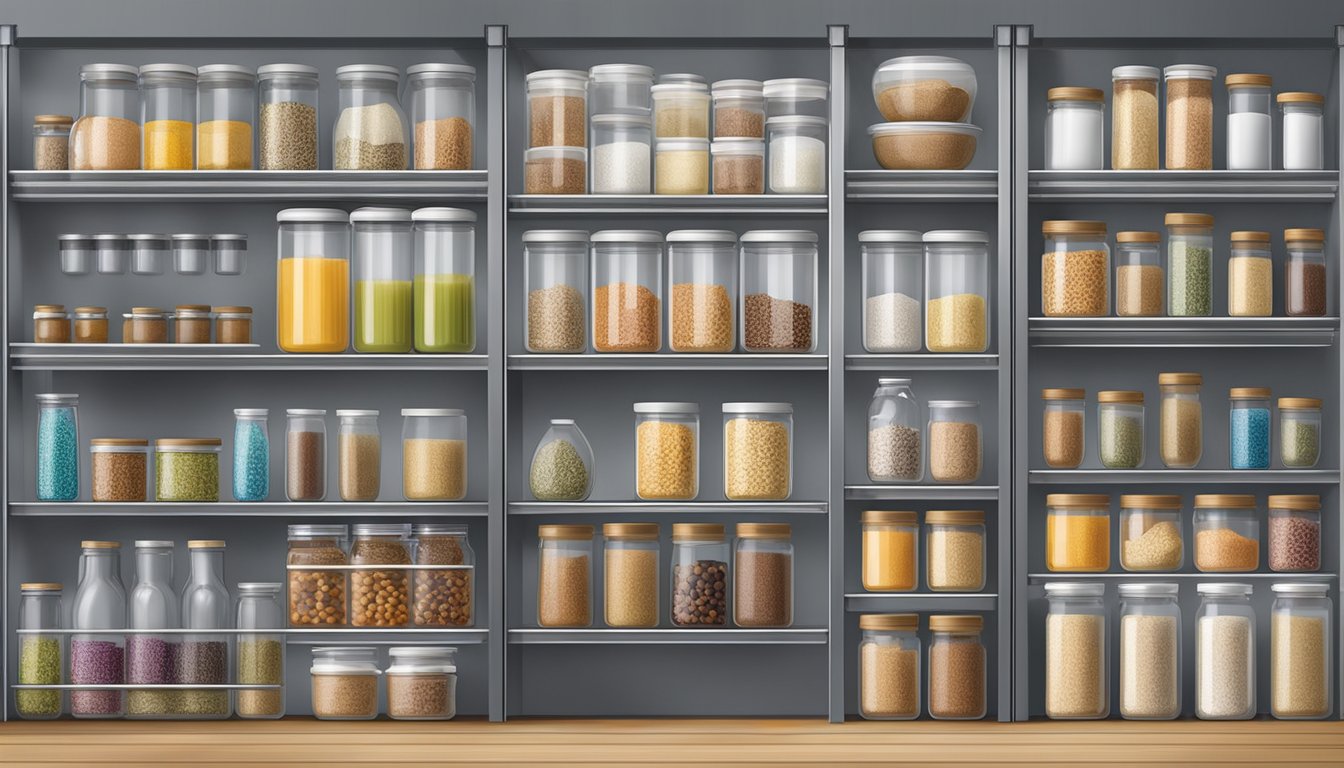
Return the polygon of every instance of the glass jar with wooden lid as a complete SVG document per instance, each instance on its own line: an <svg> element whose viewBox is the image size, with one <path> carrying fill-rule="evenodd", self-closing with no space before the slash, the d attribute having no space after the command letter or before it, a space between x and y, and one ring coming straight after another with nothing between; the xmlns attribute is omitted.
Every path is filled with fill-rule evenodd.
<svg viewBox="0 0 1344 768"><path fill-rule="evenodd" d="M862 513L862 582L865 590L874 591L908 592L917 589L918 535L919 529L917 512L911 511L867 510Z"/></svg>
<svg viewBox="0 0 1344 768"><path fill-rule="evenodd" d="M983 617L978 615L935 615L928 618L930 633L928 671L928 712L933 719L971 720L984 718L987 710L986 680L986 651L981 638L984 622Z"/></svg>
<svg viewBox="0 0 1344 768"><path fill-rule="evenodd" d="M34 325L33 340L37 344L69 343L71 334L71 326L69 316L66 311L64 305L54 304L40 304L34 306L33 319Z"/></svg>
<svg viewBox="0 0 1344 768"><path fill-rule="evenodd" d="M215 342L219 344L252 344L252 320L253 312L251 306L216 306L211 309L215 316Z"/></svg>
<svg viewBox="0 0 1344 768"><path fill-rule="evenodd" d="M107 308L99 306L81 306L75 308L73 327L75 343L107 343L109 339L109 326Z"/></svg>
<svg viewBox="0 0 1344 768"><path fill-rule="evenodd" d="M123 314L123 343L132 344L153 344L168 343L167 314L159 307L133 307L130 312Z"/></svg>
<svg viewBox="0 0 1344 768"><path fill-rule="evenodd" d="M209 344L211 335L210 305L177 305L174 314L174 328L175 342L179 344Z"/></svg>
<svg viewBox="0 0 1344 768"><path fill-rule="evenodd" d="M859 714L866 719L887 720L906 720L918 717L920 709L920 643L917 632L919 622L917 614L872 614L859 616L859 627L863 635L859 645L859 687L860 691Z"/></svg>
<svg viewBox="0 0 1344 768"><path fill-rule="evenodd" d="M984 512L976 510L929 510L924 517L926 544L926 583L929 589L935 591L978 592L986 586L986 533Z"/></svg>
<svg viewBox="0 0 1344 768"><path fill-rule="evenodd" d="M1081 465L1085 450L1085 390L1080 388L1046 388L1041 391L1043 406L1042 450L1046 466L1057 469L1074 469Z"/></svg>

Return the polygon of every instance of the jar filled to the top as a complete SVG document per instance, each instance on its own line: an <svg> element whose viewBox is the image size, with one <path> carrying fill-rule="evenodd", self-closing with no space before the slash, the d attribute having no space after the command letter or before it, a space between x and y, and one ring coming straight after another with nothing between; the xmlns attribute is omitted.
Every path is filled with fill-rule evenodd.
<svg viewBox="0 0 1344 768"><path fill-rule="evenodd" d="M1046 170L1101 170L1104 166L1104 92L1099 89L1079 87L1059 87L1049 89L1047 96L1049 107L1046 122Z"/></svg>
<svg viewBox="0 0 1344 768"><path fill-rule="evenodd" d="M70 128L69 170L135 170L141 168L141 123L138 69L133 66L114 64L89 64L81 67L80 116Z"/></svg>
<svg viewBox="0 0 1344 768"><path fill-rule="evenodd" d="M1112 170L1156 170L1159 166L1159 149L1160 141L1158 129L1160 108L1158 100L1160 71L1154 67L1139 65L1118 66L1112 70Z"/></svg>
<svg viewBox="0 0 1344 768"><path fill-rule="evenodd" d="M528 101L529 148L550 147L585 147L587 139L587 107L588 73L576 70L540 70L526 75L526 89Z"/></svg>
<svg viewBox="0 0 1344 768"><path fill-rule="evenodd" d="M66 115L38 115L34 117L33 134L34 138L33 149L33 170L67 170L69 159L69 140L73 118Z"/></svg>
<svg viewBox="0 0 1344 768"><path fill-rule="evenodd" d="M1285 273L1284 302L1286 314L1290 316L1310 316L1317 317L1326 315L1329 293L1324 248L1325 237L1324 230L1316 228L1290 228L1283 231L1288 257Z"/></svg>
<svg viewBox="0 0 1344 768"><path fill-rule="evenodd" d="M1072 221L1052 220L1041 223L1044 240L1041 281L1043 315L1054 317L1107 316L1110 310L1110 250L1106 240L1106 223L1098 221Z"/></svg>
<svg viewBox="0 0 1344 768"><path fill-rule="evenodd" d="M263 170L316 170L318 166L318 71L315 67L299 64L271 64L258 67L259 135L259 150L258 167Z"/></svg>
<svg viewBox="0 0 1344 768"><path fill-rule="evenodd" d="M1212 233L1214 221L1213 216L1200 213L1167 213L1164 220L1168 231L1168 315L1175 317L1206 317L1212 315L1213 301L1213 252Z"/></svg>
<svg viewBox="0 0 1344 768"><path fill-rule="evenodd" d="M1324 98L1321 94L1306 92L1285 92L1278 94L1277 99L1283 114L1283 143L1282 164L1284 170L1320 170L1324 168L1324 116L1323 112Z"/></svg>
<svg viewBox="0 0 1344 768"><path fill-rule="evenodd" d="M146 170L189 170L195 167L193 150L196 114L197 71L195 67L177 64L151 64L140 67L139 74L142 107L143 139L142 167Z"/></svg>
<svg viewBox="0 0 1344 768"><path fill-rule="evenodd" d="M425 63L407 67L407 86L411 94L411 117L414 128L413 150L414 168L418 170L467 170L473 168L475 113L475 68L469 65L445 63Z"/></svg>
<svg viewBox="0 0 1344 768"><path fill-rule="evenodd" d="M1166 108L1166 169L1171 170L1212 170L1213 123L1212 82L1217 73L1216 67L1182 64L1165 67L1164 72L1167 93Z"/></svg>
<svg viewBox="0 0 1344 768"><path fill-rule="evenodd" d="M253 126L256 107L256 73L249 67L227 64L204 65L198 69L198 121L196 139L197 168L201 170L250 170L253 166Z"/></svg>
<svg viewBox="0 0 1344 768"><path fill-rule="evenodd" d="M408 120L401 106L398 93L400 74L396 67L372 64L358 64L339 67L336 72L339 87L340 111L333 132L333 170L405 170L408 166L410 154Z"/></svg>

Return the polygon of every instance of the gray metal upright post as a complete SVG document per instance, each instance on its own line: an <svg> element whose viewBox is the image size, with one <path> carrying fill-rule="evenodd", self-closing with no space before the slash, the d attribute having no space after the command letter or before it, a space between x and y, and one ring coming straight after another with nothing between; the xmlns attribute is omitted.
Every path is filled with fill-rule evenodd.
<svg viewBox="0 0 1344 768"><path fill-rule="evenodd" d="M828 402L829 418L828 484L829 558L828 620L829 686L829 721L842 722L845 716L845 644L844 563L845 521L844 474L844 371L845 357L844 306L846 265L845 208L845 158L847 103L846 46L849 27L842 25L828 26L830 65L830 120L828 182L828 233L827 262L829 266Z"/></svg>
<svg viewBox="0 0 1344 768"><path fill-rule="evenodd" d="M1012 689L1014 693L1013 720L1029 720L1029 680L1025 676L1028 658L1029 586L1027 582L1028 567L1029 447L1027 414L1028 380L1028 288L1029 270L1024 265L1028 248L1027 192L1029 135L1028 94L1028 56L1032 35L1032 26L1017 26L1013 28L1011 103L1012 143L1011 159L1012 175L1009 191L1012 246L1006 257L1013 277L1012 348L1012 460L1011 529L1013 544L1013 576L1011 581L1013 640Z"/></svg>
<svg viewBox="0 0 1344 768"><path fill-rule="evenodd" d="M1344 24L1335 27L1337 50L1336 69L1338 149L1336 161L1340 169L1340 182L1333 206L1335 229L1333 246L1337 254L1336 265L1337 295L1335 315L1341 315L1340 302L1344 300ZM1340 702L1337 708L1339 719L1344 720L1344 619L1336 619L1338 628L1335 647L1335 670L1337 679L1335 687L1336 700ZM1335 357L1338 368L1338 403L1344 403L1344 343L1336 334ZM1338 617L1344 608L1344 586L1336 579L1336 594L1338 598L1335 607ZM1344 554L1344 526L1337 523L1339 530L1336 563ZM1344 515L1344 490L1336 494L1336 510L1337 520ZM1340 451L1339 455L1344 458L1344 429L1336 428ZM1340 563L1340 569L1344 569L1344 563Z"/></svg>
<svg viewBox="0 0 1344 768"><path fill-rule="evenodd" d="M489 135L487 141L487 200L488 362L487 379L489 475L488 507L489 603L488 663L489 667L489 720L501 723L505 717L504 687L506 644L505 592L506 588L505 547L505 414L506 392L505 379L506 347L505 288L504 284L507 214L505 145L506 141L507 26L486 26Z"/></svg>
<svg viewBox="0 0 1344 768"><path fill-rule="evenodd" d="M1012 605L1013 586L1013 503L1016 484L1013 469L1015 431L1012 427L1015 336L1013 290L1013 181L1014 163L1013 122L1015 114L1014 83L1014 26L999 25L994 28L998 95L997 198L997 279L998 375L997 380L999 437L997 474L999 481L997 504L997 573L998 597L996 602L997 680L997 712L999 721L1012 720L1012 664L1002 663L1013 658Z"/></svg>
<svg viewBox="0 0 1344 768"><path fill-rule="evenodd" d="M9 424L14 404L10 399L16 395L11 386L12 373L9 351L10 347L9 330L11 318L9 299L11 259L9 247L13 220L11 208L13 204L8 181L10 168L9 151L10 144L11 58L16 39L16 26L0 24L0 265L0 316L4 320L0 334L0 352L4 358L4 371L0 381L0 401L4 406L0 421L8 444ZM8 525L10 493L10 467L13 457L5 450L3 479L0 483L0 554L5 562L0 571L0 678L6 685L6 701L0 708L0 722L8 720L8 669L10 566Z"/></svg>

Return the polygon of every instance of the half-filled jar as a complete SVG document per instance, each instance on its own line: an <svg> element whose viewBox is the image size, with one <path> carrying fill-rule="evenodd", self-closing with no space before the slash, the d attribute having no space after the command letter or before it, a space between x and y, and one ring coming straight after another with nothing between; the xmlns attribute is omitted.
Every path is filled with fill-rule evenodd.
<svg viewBox="0 0 1344 768"><path fill-rule="evenodd" d="M1196 467L1202 456L1202 406L1200 401L1201 375L1197 373L1160 373L1158 379L1162 400L1160 430L1161 459L1167 468L1182 469Z"/></svg>
<svg viewBox="0 0 1344 768"><path fill-rule="evenodd" d="M528 230L521 237L524 250L524 280L527 292L527 308L524 323L525 350L533 354L580 353L587 349L587 317L589 281L588 231L580 230Z"/></svg>
<svg viewBox="0 0 1344 768"><path fill-rule="evenodd" d="M1127 317L1161 316L1165 311L1164 288L1166 277L1162 259L1160 233L1144 231L1116 232L1115 269L1115 311L1118 316Z"/></svg>
<svg viewBox="0 0 1344 768"><path fill-rule="evenodd" d="M1184 562L1182 498L1178 495L1125 494L1120 497L1119 537L1120 541L1120 562L1125 571L1142 572L1162 571L1171 572L1180 570Z"/></svg>
<svg viewBox="0 0 1344 768"><path fill-rule="evenodd" d="M754 230L742 234L740 333L744 350L749 352L810 353L816 349L818 332L818 295L817 290L818 234L808 230Z"/></svg>
<svg viewBox="0 0 1344 768"><path fill-rule="evenodd" d="M654 231L632 230L604 230L592 234L592 291L593 349L598 352L651 353L661 349L662 301L662 235Z"/></svg>
<svg viewBox="0 0 1344 768"><path fill-rule="evenodd" d="M475 213L467 209L436 207L413 211L415 268L413 295L415 351L425 353L470 353L476 348Z"/></svg>
<svg viewBox="0 0 1344 768"><path fill-rule="evenodd" d="M911 378L880 378L868 411L867 444L867 472L871 481L884 483L899 482L918 482L923 479L923 444L924 422L918 402L911 387Z"/></svg>
<svg viewBox="0 0 1344 768"><path fill-rule="evenodd" d="M397 208L368 207L357 209L350 214L353 250L353 345L356 352L397 354L410 352L412 345L412 287L414 260L411 211Z"/></svg>
<svg viewBox="0 0 1344 768"><path fill-rule="evenodd" d="M332 131L333 153L332 168L338 170L404 170L409 167L410 155L409 121L402 108L399 96L400 70L394 66L374 64L352 64L338 67L336 73L338 84L340 112Z"/></svg>
<svg viewBox="0 0 1344 768"><path fill-rule="evenodd" d="M529 473L529 489L534 497L542 501L582 501L588 498L592 490L595 474L594 453L584 434L573 419L551 419L549 428L538 443L532 457Z"/></svg>
<svg viewBox="0 0 1344 768"><path fill-rule="evenodd" d="M473 168L473 140L476 102L475 87L476 69L470 65L449 63L424 63L407 67L407 87L411 95L411 118L414 126L413 152L414 168L418 170L468 170Z"/></svg>
<svg viewBox="0 0 1344 768"><path fill-rule="evenodd" d="M729 230L677 230L667 233L668 263L668 278L671 288L669 315L669 348L676 352L717 353L732 352L736 347L736 332L735 301L738 294L738 279L737 235Z"/></svg>
<svg viewBox="0 0 1344 768"><path fill-rule="evenodd" d="M858 240L861 248L864 305L862 310L864 347L867 352L877 354L919 352L923 345L924 283L924 257L921 232L909 230L868 230L859 233Z"/></svg>
<svg viewBox="0 0 1344 768"><path fill-rule="evenodd" d="M198 68L198 123L196 131L197 149L197 169L202 170L250 170L253 166L253 123L256 100L256 74L250 67L228 64L211 64Z"/></svg>
<svg viewBox="0 0 1344 768"><path fill-rule="evenodd" d="M1248 572L1257 570L1260 562L1260 529L1255 496L1247 494L1199 494L1194 497L1194 509L1195 565L1201 572Z"/></svg>
<svg viewBox="0 0 1344 768"><path fill-rule="evenodd" d="M401 411L403 418L402 444L403 454L403 495L409 501L456 501L465 497L467 489L467 449L468 421L464 411L460 409L430 408L406 408Z"/></svg>
<svg viewBox="0 0 1344 768"><path fill-rule="evenodd" d="M1046 499L1046 565L1051 572L1106 572L1110 565L1110 496L1103 494L1047 494Z"/></svg>
<svg viewBox="0 0 1344 768"><path fill-rule="evenodd" d="M194 136L196 124L197 71L194 66L166 63L144 65L139 68L139 80L142 109L143 139L142 168L146 170L190 170L195 167L194 152Z"/></svg>
<svg viewBox="0 0 1344 768"><path fill-rule="evenodd" d="M925 346L931 353L983 353L989 348L989 310L988 234L980 231L962 230L938 230L924 233L923 240L925 247Z"/></svg>
<svg viewBox="0 0 1344 768"><path fill-rule="evenodd" d="M73 124L70 131L69 168L74 171L93 170L137 170L141 168L141 97L138 85L138 68L129 65L99 63L83 65L80 69L80 116Z"/></svg>

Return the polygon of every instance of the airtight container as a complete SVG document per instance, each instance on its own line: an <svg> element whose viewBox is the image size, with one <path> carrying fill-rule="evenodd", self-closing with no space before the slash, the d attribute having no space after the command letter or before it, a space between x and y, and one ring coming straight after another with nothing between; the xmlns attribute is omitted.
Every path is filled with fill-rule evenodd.
<svg viewBox="0 0 1344 768"><path fill-rule="evenodd" d="M131 247L131 270L133 274L142 275L157 275L165 272L170 245L170 239L166 234L127 234Z"/></svg>
<svg viewBox="0 0 1344 768"><path fill-rule="evenodd" d="M893 122L965 122L971 115L977 90L977 81L974 69L965 62L951 57L922 55L893 58L882 63L874 73L872 81L873 95L879 111L886 120Z"/></svg>
<svg viewBox="0 0 1344 768"><path fill-rule="evenodd" d="M393 66L373 64L354 64L337 67L336 74L339 86L339 101L340 111L332 132L333 152L332 169L359 170L404 170L409 167L409 122L399 100L400 70Z"/></svg>
<svg viewBox="0 0 1344 768"><path fill-rule="evenodd" d="M924 233L925 266L925 346L932 353L984 353L989 347L989 309L988 236L985 232L970 230L937 230Z"/></svg>
<svg viewBox="0 0 1344 768"><path fill-rule="evenodd" d="M199 275L204 274L209 270L210 258L210 236L205 234L180 233L172 235L171 239L173 244L174 266L176 273L180 275Z"/></svg>
<svg viewBox="0 0 1344 768"><path fill-rule="evenodd" d="M805 78L784 78L763 81L762 91L766 99L767 119L780 116L805 116L825 119L828 115L827 103L829 87L825 81Z"/></svg>
<svg viewBox="0 0 1344 768"><path fill-rule="evenodd" d="M526 92L528 100L529 148L550 147L586 147L587 129L586 123L587 109L588 73L582 71L553 69L531 72L526 77Z"/></svg>
<svg viewBox="0 0 1344 768"><path fill-rule="evenodd" d="M138 69L142 110L143 136L142 169L147 170L189 170L195 167L194 154L194 135L196 123L196 95L198 74L195 67L179 64L164 63L144 65Z"/></svg>
<svg viewBox="0 0 1344 768"><path fill-rule="evenodd" d="M245 266L247 250L247 234L216 234L211 236L210 244L215 274L222 275L236 276L242 274Z"/></svg>
<svg viewBox="0 0 1344 768"><path fill-rule="evenodd" d="M652 109L651 89L653 85L654 73L653 68L645 65L613 63L593 66L588 73L588 96L592 114L596 116L605 115L634 115L648 117Z"/></svg>
<svg viewBox="0 0 1344 768"><path fill-rule="evenodd" d="M527 293L527 307L524 332L526 350L530 353L581 353L587 348L587 313L589 286L588 232L581 230L531 230L523 233L521 238L525 252L524 277Z"/></svg>
<svg viewBox="0 0 1344 768"><path fill-rule="evenodd" d="M315 67L299 64L269 64L257 68L259 113L258 167L263 170L316 170L318 166L318 113L319 71Z"/></svg>
<svg viewBox="0 0 1344 768"><path fill-rule="evenodd" d="M1271 90L1273 82L1271 76L1260 74L1230 74L1225 79L1228 97L1227 134L1227 170L1267 170L1271 167L1272 143Z"/></svg>
<svg viewBox="0 0 1344 768"><path fill-rule="evenodd" d="M709 116L710 94L707 86L702 83L657 84L651 88L653 105L654 133L656 139L689 138L709 139Z"/></svg>
<svg viewBox="0 0 1344 768"><path fill-rule="evenodd" d="M312 652L311 681L311 700L314 717L324 720L373 720L378 714L378 671L375 648L341 646L314 648Z"/></svg>
<svg viewBox="0 0 1344 768"><path fill-rule="evenodd" d="M1166 67L1164 73L1166 88L1166 108L1165 113L1166 135L1165 167L1169 170L1207 170L1212 168L1213 118L1212 82L1218 72L1215 67L1192 64L1180 64Z"/></svg>
<svg viewBox="0 0 1344 768"><path fill-rule="evenodd" d="M1047 98L1049 107L1046 122L1046 170L1101 170L1104 165L1104 92L1099 89L1076 87L1049 88Z"/></svg>
<svg viewBox="0 0 1344 768"><path fill-rule="evenodd" d="M338 209L299 208L282 210L276 215L279 226L279 246L277 250L277 340L280 350L293 353L339 353L346 349L349 339L351 229L347 212Z"/></svg>
<svg viewBox="0 0 1344 768"><path fill-rule="evenodd" d="M475 68L469 65L448 63L422 63L407 68L407 88L410 92L413 132L413 167L418 170L467 170L473 168L473 138L475 123Z"/></svg>
<svg viewBox="0 0 1344 768"><path fill-rule="evenodd" d="M668 322L669 348L676 352L701 353L728 353L736 348L736 308L738 265L737 234L727 230L676 230L667 234L670 295Z"/></svg>
<svg viewBox="0 0 1344 768"><path fill-rule="evenodd" d="M70 170L132 170L141 168L141 117L137 67L127 65L99 63L84 65L80 70L80 116L73 124L70 131L68 164Z"/></svg>
<svg viewBox="0 0 1344 768"><path fill-rule="evenodd" d="M1278 94L1277 99L1283 114L1282 132L1283 140L1282 165L1285 170L1320 170L1324 168L1324 117L1323 112L1324 98L1321 94L1305 92L1287 92Z"/></svg>
<svg viewBox="0 0 1344 768"><path fill-rule="evenodd" d="M919 352L923 346L924 276L922 233L910 230L868 230L859 233L862 267L864 348L869 354Z"/></svg>
<svg viewBox="0 0 1344 768"><path fill-rule="evenodd" d="M253 126L256 107L256 73L249 67L230 64L211 64L198 68L197 109L198 113L196 161L198 170L250 170L253 166Z"/></svg>
<svg viewBox="0 0 1344 768"><path fill-rule="evenodd" d="M96 252L93 236L89 235L72 233L58 235L58 247L62 274L75 276L88 274L92 271Z"/></svg>
<svg viewBox="0 0 1344 768"><path fill-rule="evenodd" d="M713 84L711 92L714 111L714 138L745 138L764 139L766 114L763 85L760 81L743 79L717 81Z"/></svg>
<svg viewBox="0 0 1344 768"><path fill-rule="evenodd" d="M879 123L869 127L868 132L873 139L873 150L878 163L884 170L960 170L969 166L975 155L978 140L982 132L978 126L962 123L934 122L905 122L901 123Z"/></svg>
<svg viewBox="0 0 1344 768"><path fill-rule="evenodd" d="M1182 497L1178 495L1155 495L1127 494L1120 497L1121 514L1119 523L1120 557L1121 566L1128 572L1178 571L1184 563L1184 548L1182 514Z"/></svg>

